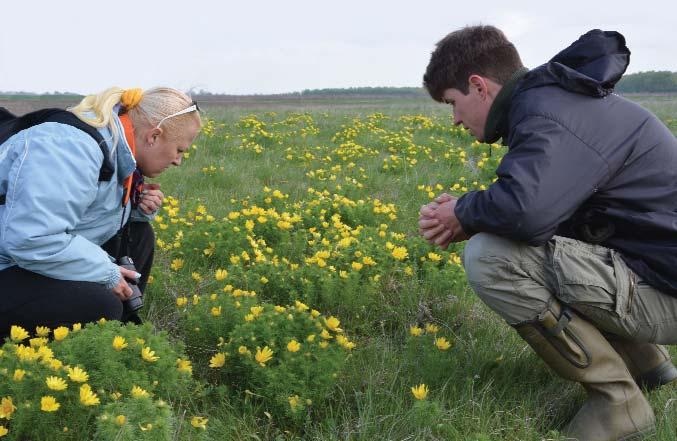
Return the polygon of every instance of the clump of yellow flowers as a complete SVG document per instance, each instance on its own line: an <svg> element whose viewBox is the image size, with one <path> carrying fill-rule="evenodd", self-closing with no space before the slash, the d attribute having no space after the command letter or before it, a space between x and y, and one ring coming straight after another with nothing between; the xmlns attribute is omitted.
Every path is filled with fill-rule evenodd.
<svg viewBox="0 0 677 441"><path fill-rule="evenodd" d="M0 373L4 374L3 393L0 397L0 420L8 422L0 426L0 438L7 435L19 439L53 439L54 421L63 429L63 439L93 439L95 432L104 439L113 439L121 426L132 427L136 430L155 431L160 439L169 439L174 411L167 403L181 397L189 397L194 387L191 361L162 333L158 333L148 324L141 326L132 325L124 326L119 322L102 320L85 326L78 324L50 329L42 326L29 330L17 325L11 327L9 340L0 348ZM136 400L133 413L124 409L130 407L129 400ZM153 415L152 422L138 420ZM113 434L109 437L101 435L107 431Z"/></svg>

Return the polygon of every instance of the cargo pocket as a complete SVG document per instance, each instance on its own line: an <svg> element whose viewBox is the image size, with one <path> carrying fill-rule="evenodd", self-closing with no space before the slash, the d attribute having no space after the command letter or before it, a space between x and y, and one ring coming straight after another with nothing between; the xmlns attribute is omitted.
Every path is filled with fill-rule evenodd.
<svg viewBox="0 0 677 441"><path fill-rule="evenodd" d="M609 332L625 334L631 331L623 320L628 312L628 300L631 287L631 273L617 252L601 246L589 244L571 239L555 236L550 243L556 295L559 299L584 315L600 328Z"/></svg>

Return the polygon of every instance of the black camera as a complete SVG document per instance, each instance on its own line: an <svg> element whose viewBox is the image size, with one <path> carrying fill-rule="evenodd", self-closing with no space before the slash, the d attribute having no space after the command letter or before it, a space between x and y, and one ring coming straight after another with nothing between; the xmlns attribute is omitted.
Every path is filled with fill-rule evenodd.
<svg viewBox="0 0 677 441"><path fill-rule="evenodd" d="M125 278L132 290L132 294L129 299L123 301L123 320L143 307L143 295L137 285L138 281L137 279L129 279ZM133 260L127 256L119 257L117 264L126 269L137 272Z"/></svg>

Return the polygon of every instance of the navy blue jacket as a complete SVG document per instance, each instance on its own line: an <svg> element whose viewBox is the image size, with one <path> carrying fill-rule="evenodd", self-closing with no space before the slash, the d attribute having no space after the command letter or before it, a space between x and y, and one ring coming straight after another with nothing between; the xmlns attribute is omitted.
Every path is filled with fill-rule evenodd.
<svg viewBox="0 0 677 441"><path fill-rule="evenodd" d="M660 120L644 108L611 92L627 67L630 53L620 33L592 30L547 63L530 71L516 84L499 134L510 148L497 169L498 180L486 190L467 193L459 199L455 212L466 233L487 232L536 245L543 245L555 234L606 246L620 252L628 266L648 283L666 293L677 296L677 140Z"/></svg>

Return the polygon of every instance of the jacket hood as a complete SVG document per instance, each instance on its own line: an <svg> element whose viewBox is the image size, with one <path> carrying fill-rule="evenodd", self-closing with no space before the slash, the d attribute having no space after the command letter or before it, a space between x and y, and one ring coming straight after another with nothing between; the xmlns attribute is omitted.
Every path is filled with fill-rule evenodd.
<svg viewBox="0 0 677 441"><path fill-rule="evenodd" d="M524 80L522 89L554 84L572 92L599 97L603 97L611 93L614 87L628 67L630 56L630 50L626 47L624 36L615 31L603 31L596 29L588 32L568 47L557 54L547 63L529 72Z"/></svg>

